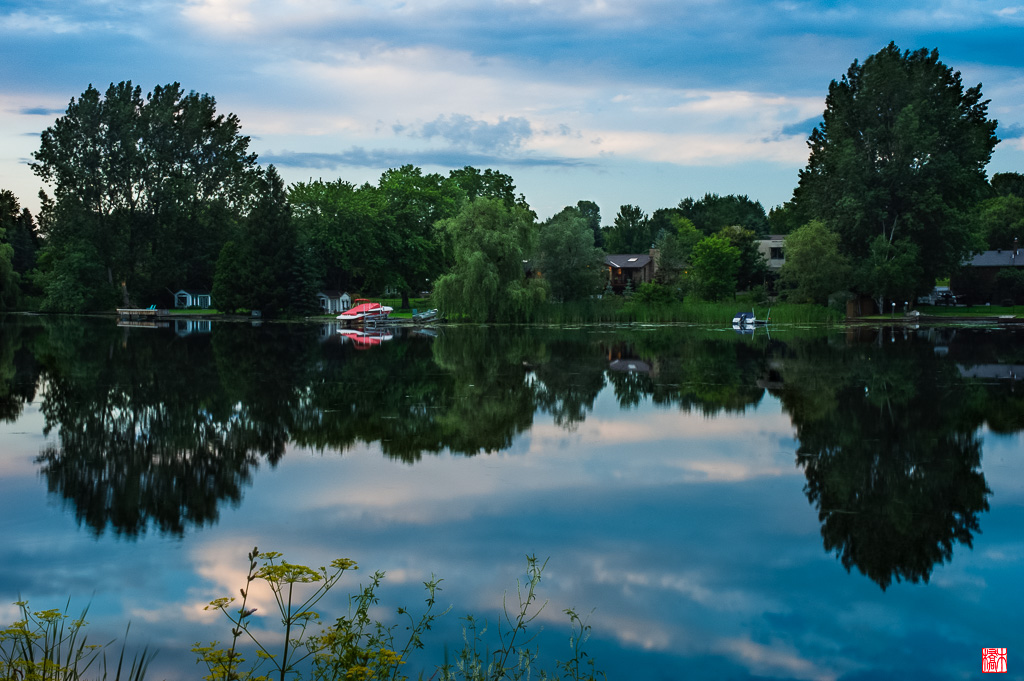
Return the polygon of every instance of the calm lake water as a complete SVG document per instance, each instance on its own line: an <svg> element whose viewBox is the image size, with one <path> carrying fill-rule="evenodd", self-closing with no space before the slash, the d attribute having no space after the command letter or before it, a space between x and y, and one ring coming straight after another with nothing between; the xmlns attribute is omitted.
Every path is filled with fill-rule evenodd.
<svg viewBox="0 0 1024 681"><path fill-rule="evenodd" d="M182 322L179 328L119 328L109 319L7 316L0 325L0 620L13 622L19 597L37 609L89 606L94 639L118 638L131 620L131 642L160 650L148 679L200 678L190 645L230 636L226 620L202 608L211 599L238 593L253 545L313 566L346 556L362 566L341 585L347 594L376 569L386 572L376 616L389 619L398 605L418 612L430 574L444 578L438 605L454 607L426 637L425 666L461 647L462 618L467 612L496 624L504 596L524 577L527 553L548 560L539 595L549 603L533 625L546 660L568 657L566 607L590 614L589 652L611 679L964 679L980 677L982 647L1006 647L1011 677L1024 669L1024 332L992 329L760 329L754 334L684 326L551 329L451 327L355 342L328 326ZM345 607L341 592L323 608L333 618ZM257 599L257 616L271 621L272 603Z"/></svg>

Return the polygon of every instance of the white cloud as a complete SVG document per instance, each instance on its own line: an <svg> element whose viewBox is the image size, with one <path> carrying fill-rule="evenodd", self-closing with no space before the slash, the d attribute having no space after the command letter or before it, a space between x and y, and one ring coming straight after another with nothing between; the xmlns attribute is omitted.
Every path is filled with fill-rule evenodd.
<svg viewBox="0 0 1024 681"><path fill-rule="evenodd" d="M751 671L760 675L765 674L766 670L776 670L801 679L812 679L816 681L833 681L839 675L831 670L821 668L805 658L782 642L774 642L770 645L761 644L745 638L724 639L719 645L720 651L732 658L744 661Z"/></svg>

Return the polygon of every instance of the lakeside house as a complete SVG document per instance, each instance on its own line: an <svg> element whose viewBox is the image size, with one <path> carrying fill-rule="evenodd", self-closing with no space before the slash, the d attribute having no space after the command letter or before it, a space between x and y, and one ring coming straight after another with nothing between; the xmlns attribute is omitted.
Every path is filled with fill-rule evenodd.
<svg viewBox="0 0 1024 681"><path fill-rule="evenodd" d="M656 269L655 248L649 254L614 254L605 256L604 263L608 270L608 283L616 293L621 292L629 283L634 290L641 284L653 281Z"/></svg>
<svg viewBox="0 0 1024 681"><path fill-rule="evenodd" d="M327 289L317 293L318 304L324 314L339 314L352 306L352 301L350 296L345 292Z"/></svg>
<svg viewBox="0 0 1024 681"><path fill-rule="evenodd" d="M211 296L209 291L201 289L183 289L178 291L174 295L174 307L177 309L183 309L194 308L207 309L211 308Z"/></svg>

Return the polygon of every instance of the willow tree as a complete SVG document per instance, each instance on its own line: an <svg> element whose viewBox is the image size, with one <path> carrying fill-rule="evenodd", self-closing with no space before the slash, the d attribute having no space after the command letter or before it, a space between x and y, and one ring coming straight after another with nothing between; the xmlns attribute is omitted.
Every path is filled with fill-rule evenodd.
<svg viewBox="0 0 1024 681"><path fill-rule="evenodd" d="M819 218L840 235L842 251L859 266L858 284L862 292L880 297L882 291L872 289L872 282L891 279L872 270L891 268L897 259L909 267L909 287L904 296L931 289L936 278L950 274L977 245L966 218L969 211L988 190L985 171L996 142L996 121L987 117L987 100L982 99L981 85L965 89L959 74L940 61L936 50L902 51L893 42L861 63L855 60L841 80L830 83L822 122L809 138L810 156L794 194L794 203L804 219Z"/></svg>
<svg viewBox="0 0 1024 681"><path fill-rule="evenodd" d="M437 280L434 293L438 306L445 314L458 315L480 322L505 322L528 321L539 303L546 298L546 288L540 279L527 277L525 265L533 250L536 237L536 226L531 212L519 206L508 207L501 199L478 198L465 206L455 217L439 222L437 226L452 249L454 266Z"/></svg>

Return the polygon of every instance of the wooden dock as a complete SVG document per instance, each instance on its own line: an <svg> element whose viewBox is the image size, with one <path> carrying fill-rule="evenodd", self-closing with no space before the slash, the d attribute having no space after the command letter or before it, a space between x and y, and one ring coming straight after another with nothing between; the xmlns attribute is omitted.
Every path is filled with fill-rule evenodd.
<svg viewBox="0 0 1024 681"><path fill-rule="evenodd" d="M120 319L146 319L148 318L155 319L166 314L166 310L160 310L152 307L147 309L127 308L118 308L116 311Z"/></svg>

